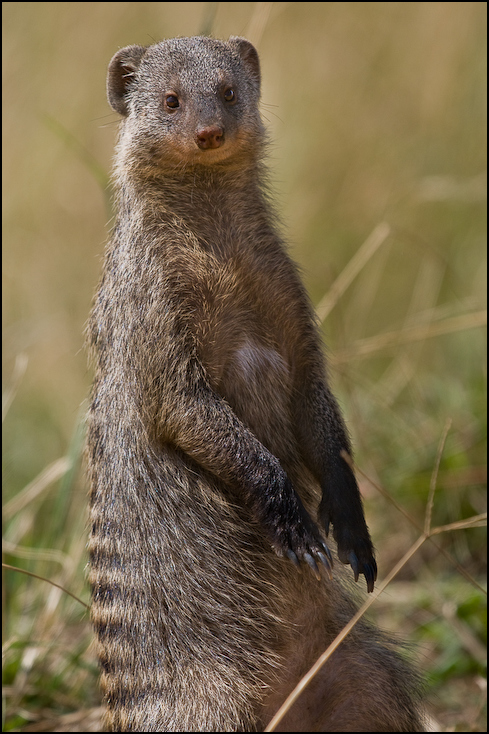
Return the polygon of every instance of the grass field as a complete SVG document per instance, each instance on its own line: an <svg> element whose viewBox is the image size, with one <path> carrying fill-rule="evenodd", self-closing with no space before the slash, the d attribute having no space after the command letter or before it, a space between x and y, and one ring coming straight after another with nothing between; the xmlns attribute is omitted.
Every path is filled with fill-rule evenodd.
<svg viewBox="0 0 489 734"><path fill-rule="evenodd" d="M486 382L486 2L329 3L3 3L4 174L3 327L4 432L4 562L50 579L88 603L85 569L87 487L80 462L82 418L91 377L83 345L83 333L111 220L108 180L118 120L105 101L105 70L114 51L125 45L205 32L221 37L244 35L256 44L261 56L263 81L262 110L270 132L270 178L293 256L299 263L322 322L332 381L350 428L368 519L378 554L381 582L428 528L450 528L421 544L368 613L408 642L426 678L428 710L437 731L486 731L485 709L486 641L485 581ZM97 721L97 668L89 647L91 636L85 606L47 582L6 569L3 577L4 731L85 731Z"/></svg>

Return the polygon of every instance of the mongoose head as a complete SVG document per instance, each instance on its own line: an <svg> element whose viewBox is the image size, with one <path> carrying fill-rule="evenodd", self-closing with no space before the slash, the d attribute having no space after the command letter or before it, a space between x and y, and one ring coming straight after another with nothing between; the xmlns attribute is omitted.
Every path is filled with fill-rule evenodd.
<svg viewBox="0 0 489 734"><path fill-rule="evenodd" d="M257 51L249 41L233 36L226 42L204 37L169 39L149 47L129 46L118 51L111 60L108 71L107 85L108 99L113 109L123 117L119 152L131 156L131 164L148 169L186 168L190 165L206 166L242 164L245 159L255 159L262 146L264 131L258 107L260 92L260 67Z"/></svg>

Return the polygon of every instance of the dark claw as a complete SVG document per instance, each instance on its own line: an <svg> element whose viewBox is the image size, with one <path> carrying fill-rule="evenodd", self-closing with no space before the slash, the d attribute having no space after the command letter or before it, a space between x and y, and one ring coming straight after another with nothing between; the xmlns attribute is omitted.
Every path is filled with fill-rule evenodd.
<svg viewBox="0 0 489 734"><path fill-rule="evenodd" d="M318 551L317 555L324 567L325 567L329 577L331 581L333 577L332 574L331 565L328 559L322 552Z"/></svg>
<svg viewBox="0 0 489 734"><path fill-rule="evenodd" d="M321 544L324 550L329 562L330 567L333 568L333 558L329 549L327 545L323 542Z"/></svg>
<svg viewBox="0 0 489 734"><path fill-rule="evenodd" d="M318 567L315 560L314 559L308 552L305 552L303 556L304 559L311 568L315 574L317 581L321 579Z"/></svg>
<svg viewBox="0 0 489 734"><path fill-rule="evenodd" d="M371 564L369 564L369 566L372 570L374 582L377 578L377 571L378 573L377 564L374 558Z"/></svg>
<svg viewBox="0 0 489 734"><path fill-rule="evenodd" d="M348 561L350 564L354 573L354 577L356 583L357 582L359 577L359 564L358 559L356 555L352 550L348 555Z"/></svg>
<svg viewBox="0 0 489 734"><path fill-rule="evenodd" d="M377 567L375 561L370 564L366 564L364 568L364 573L366 580L368 593L373 592L374 588L374 583L377 577Z"/></svg>
<svg viewBox="0 0 489 734"><path fill-rule="evenodd" d="M286 552L287 557L293 562L295 566L299 567L300 565L298 558L294 551L290 549L289 548Z"/></svg>

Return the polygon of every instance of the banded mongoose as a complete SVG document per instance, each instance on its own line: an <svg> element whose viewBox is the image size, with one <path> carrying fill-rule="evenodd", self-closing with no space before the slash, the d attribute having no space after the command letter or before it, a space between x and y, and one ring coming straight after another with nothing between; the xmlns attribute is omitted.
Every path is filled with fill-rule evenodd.
<svg viewBox="0 0 489 734"><path fill-rule="evenodd" d="M295 267L287 255L267 194L267 176L263 161L266 136L259 112L260 70L257 52L248 40L232 37L226 42L204 37L170 39L149 47L131 46L119 50L110 62L107 87L110 105L122 118L114 174L118 213L88 328L96 368L88 420L88 460L91 489L89 554L92 612L106 702L106 726L113 731L254 731L263 729L291 689L354 613L351 593L325 542L331 527L340 560L373 589L377 568L355 476L340 452L350 452L349 440L336 402L328 387L320 338L312 308ZM420 729L409 670L378 632L361 622L341 646L281 724L292 731L412 731Z"/></svg>

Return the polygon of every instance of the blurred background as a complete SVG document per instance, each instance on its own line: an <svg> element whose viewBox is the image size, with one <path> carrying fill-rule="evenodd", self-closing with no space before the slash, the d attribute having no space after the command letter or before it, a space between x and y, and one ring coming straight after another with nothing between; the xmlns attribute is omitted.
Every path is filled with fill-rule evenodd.
<svg viewBox="0 0 489 734"><path fill-rule="evenodd" d="M105 101L105 74L112 55L121 47L134 43L146 45L168 37L208 33L220 38L241 34L257 45L263 68L262 112L270 133L271 182L288 241L322 321L333 388L341 403L352 437L367 516L379 557L380 578L385 577L423 531L430 489L435 488L431 526L460 525L436 536L436 545L427 540L372 608L374 619L413 645L413 653L425 675L432 726L437 731L485 731L485 531L478 518L485 510L486 454L486 241L486 2L177 3L3 2L3 388L4 562L59 583L88 604L85 567L87 489L80 460L83 414L91 378L84 347L84 331L112 218L109 179L118 120ZM84 731L96 726L99 697L87 612L80 603L44 581L4 569L3 620L4 662L4 731Z"/></svg>

